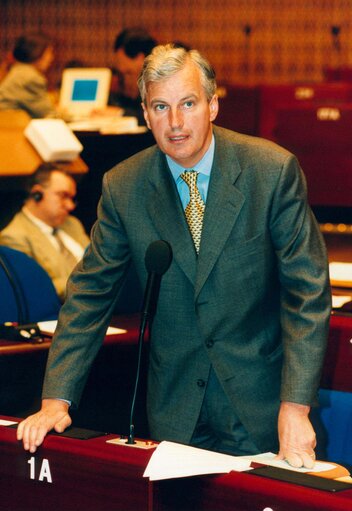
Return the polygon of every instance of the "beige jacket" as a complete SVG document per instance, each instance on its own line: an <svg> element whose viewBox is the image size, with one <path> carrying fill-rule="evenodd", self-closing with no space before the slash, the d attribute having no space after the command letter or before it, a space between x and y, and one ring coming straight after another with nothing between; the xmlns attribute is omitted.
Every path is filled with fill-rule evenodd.
<svg viewBox="0 0 352 511"><path fill-rule="evenodd" d="M0 244L23 252L33 258L44 268L51 278L61 300L63 300L65 293L67 279L73 268L68 268L62 256L50 242L42 231L21 211L15 215L15 216L5 229L0 232ZM88 245L89 240L80 221L75 216L69 216L65 222L60 228L63 230L84 248Z"/></svg>

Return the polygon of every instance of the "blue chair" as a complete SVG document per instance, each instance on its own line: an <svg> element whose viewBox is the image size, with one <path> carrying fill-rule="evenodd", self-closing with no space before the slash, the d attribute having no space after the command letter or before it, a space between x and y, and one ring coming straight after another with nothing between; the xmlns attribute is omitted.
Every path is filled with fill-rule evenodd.
<svg viewBox="0 0 352 511"><path fill-rule="evenodd" d="M0 324L9 321L14 322L18 322L22 324L48 320L57 319L61 304L50 277L46 272L34 259L19 251L4 246L0 246Z"/></svg>
<svg viewBox="0 0 352 511"><path fill-rule="evenodd" d="M325 389L319 389L319 399L320 405L318 409L313 409L312 420L314 426L316 430L318 443L317 450L317 457L352 467L352 393Z"/></svg>

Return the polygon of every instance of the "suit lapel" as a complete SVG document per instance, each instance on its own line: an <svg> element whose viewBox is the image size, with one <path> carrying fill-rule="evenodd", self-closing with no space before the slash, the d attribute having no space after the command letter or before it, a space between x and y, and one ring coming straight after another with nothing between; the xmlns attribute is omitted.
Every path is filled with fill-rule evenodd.
<svg viewBox="0 0 352 511"><path fill-rule="evenodd" d="M153 223L160 234L161 239L168 241L172 247L173 255L173 259L179 266L193 285L195 284L197 265L197 258L193 242L186 220L182 206L175 183L167 165L165 157L160 153L158 158L149 174L149 180L151 185L150 198L148 198L148 212Z"/></svg>
<svg viewBox="0 0 352 511"><path fill-rule="evenodd" d="M232 230L245 199L242 193L236 188L235 182L242 171L232 144L226 142L213 127L216 140L216 147L204 218L200 251L199 256L197 257L192 239L175 183L169 170L164 156L160 151L152 164L149 173L149 179L151 186L148 201L148 213L161 238L169 242L173 251L173 259L177 263L189 280L195 287L195 297L198 295L214 266Z"/></svg>
<svg viewBox="0 0 352 511"><path fill-rule="evenodd" d="M30 232L30 237L33 254L35 254L35 257L40 264L47 262L50 267L54 267L60 265L61 260L60 260L58 251L55 248L38 226L31 221L22 211L18 214L21 215L21 221L25 223L27 231Z"/></svg>
<svg viewBox="0 0 352 511"><path fill-rule="evenodd" d="M241 172L241 168L232 145L226 143L223 138L216 136L216 147L214 160L211 175L203 225L201 243L198 261L197 275L195 289L195 297L197 297L214 266L231 232L236 221L245 199L242 193L235 187L235 183L238 177ZM215 135L218 134L214 129Z"/></svg>

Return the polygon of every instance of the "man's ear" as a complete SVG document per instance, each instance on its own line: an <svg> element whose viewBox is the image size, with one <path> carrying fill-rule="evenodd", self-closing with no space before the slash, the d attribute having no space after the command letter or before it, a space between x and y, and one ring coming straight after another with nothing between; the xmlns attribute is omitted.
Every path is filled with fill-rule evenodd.
<svg viewBox="0 0 352 511"><path fill-rule="evenodd" d="M141 104L143 111L144 118L146 122L147 127L150 129L151 129L151 126L149 121L149 117L148 113L147 108L143 102Z"/></svg>
<svg viewBox="0 0 352 511"><path fill-rule="evenodd" d="M43 192L42 187L39 186L41 185L35 185L31 190L28 196L28 198L29 198L33 199L36 203L40 202L43 198Z"/></svg>
<svg viewBox="0 0 352 511"><path fill-rule="evenodd" d="M214 94L209 103L210 117L210 121L214 121L217 116L219 108L218 100L218 96L215 94Z"/></svg>

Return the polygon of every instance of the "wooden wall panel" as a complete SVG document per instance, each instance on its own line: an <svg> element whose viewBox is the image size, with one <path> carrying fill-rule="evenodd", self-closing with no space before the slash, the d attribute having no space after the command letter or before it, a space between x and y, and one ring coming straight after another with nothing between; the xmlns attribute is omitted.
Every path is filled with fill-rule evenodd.
<svg viewBox="0 0 352 511"><path fill-rule="evenodd" d="M324 66L352 65L352 0L77 0L2 0L0 4L0 59L12 47L15 37L28 30L43 29L57 38L59 48L57 64L53 71L57 80L64 62L78 59L89 65L113 65L112 45L117 32L128 26L143 25L161 42L180 40L203 51L214 64L220 81L247 84L268 82L317 81L322 78ZM340 31L338 36L332 35L333 27Z"/></svg>

